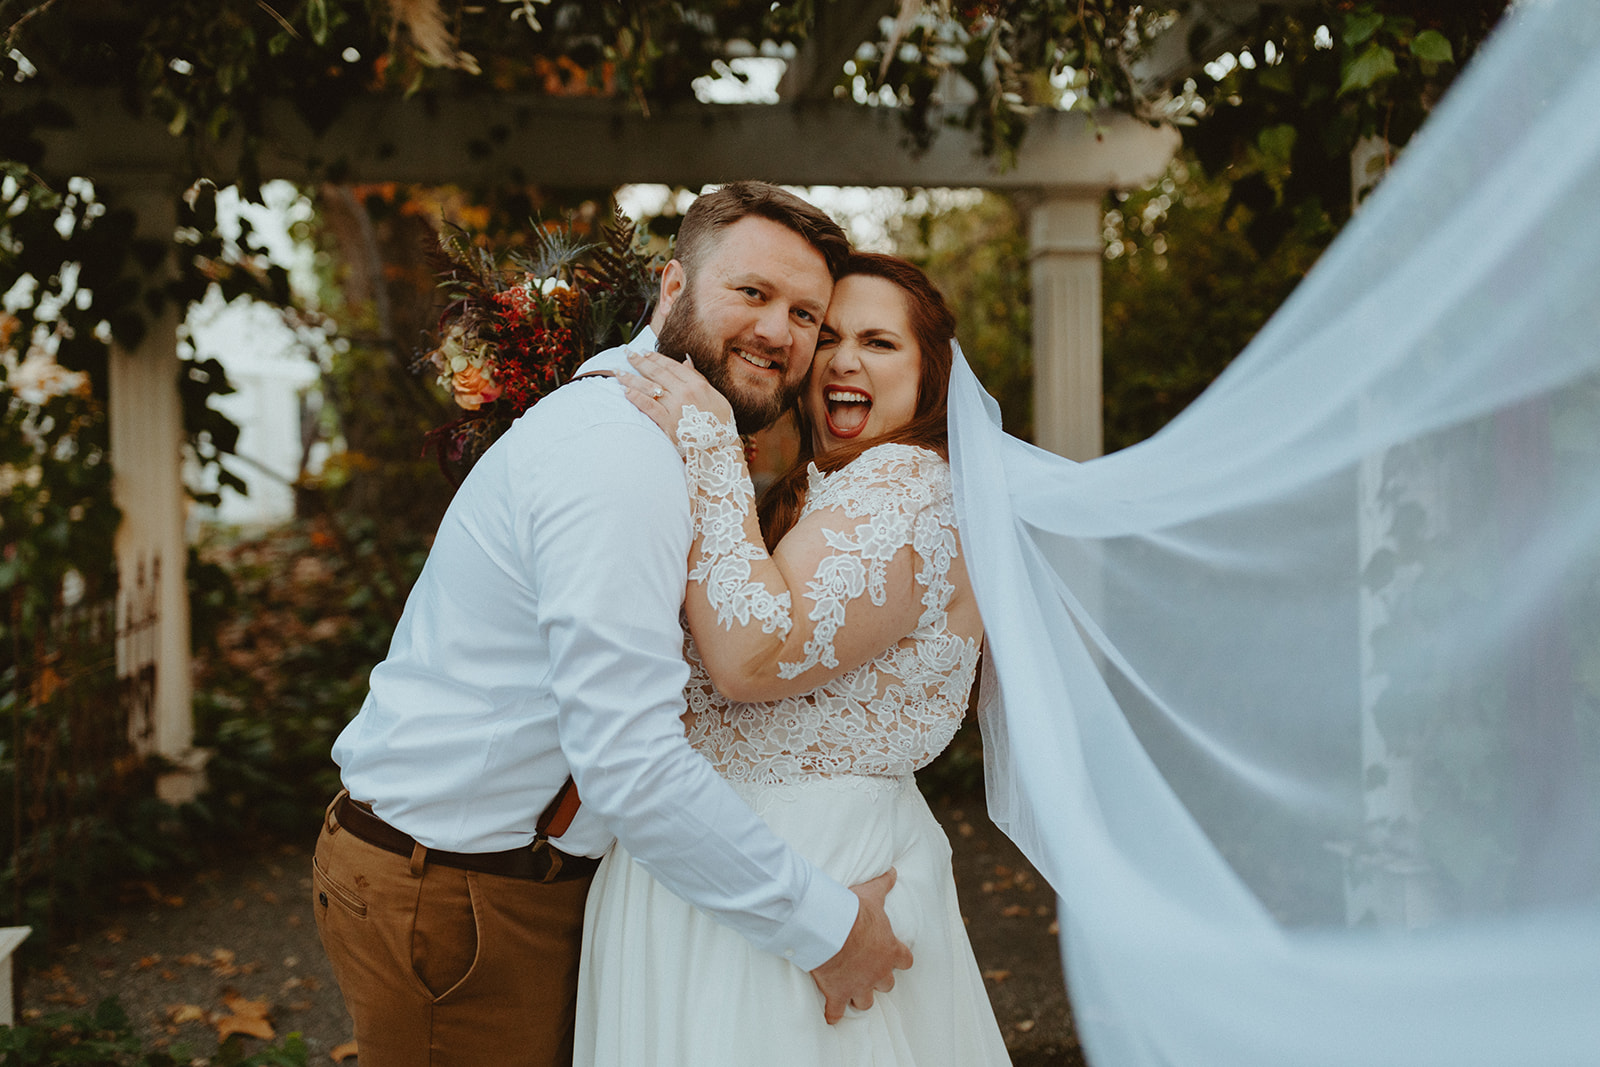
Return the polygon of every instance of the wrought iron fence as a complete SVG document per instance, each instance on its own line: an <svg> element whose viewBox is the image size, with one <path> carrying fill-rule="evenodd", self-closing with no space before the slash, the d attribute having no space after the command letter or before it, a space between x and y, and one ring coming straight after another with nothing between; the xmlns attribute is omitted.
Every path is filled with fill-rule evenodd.
<svg viewBox="0 0 1600 1067"><path fill-rule="evenodd" d="M9 827L0 901L8 922L52 925L104 877L94 861L117 834L117 817L127 805L151 796L153 769L145 756L151 750L159 627L159 559L110 590L81 589L46 619L23 620L15 604L9 604L6 647L0 651L0 695L7 712L4 758L0 762L0 799Z"/></svg>

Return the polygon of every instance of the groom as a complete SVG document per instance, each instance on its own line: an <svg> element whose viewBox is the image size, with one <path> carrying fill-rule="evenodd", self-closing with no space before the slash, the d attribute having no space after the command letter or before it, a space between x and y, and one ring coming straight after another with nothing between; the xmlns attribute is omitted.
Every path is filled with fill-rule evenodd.
<svg viewBox="0 0 1600 1067"><path fill-rule="evenodd" d="M597 860L615 837L661 883L752 941L812 973L833 1023L849 1004L865 1009L911 959L882 912L893 873L849 890L832 881L778 839L686 741L680 720L686 671L679 618L692 531L681 463L670 441L603 376L559 388L518 421L476 464L447 513L362 709L333 745L345 789L330 806L313 859L313 902L321 935L354 1021L362 1060L382 1067L569 1064L583 902ZM826 213L771 185L739 181L697 199L686 215L651 324L627 349L682 352L730 398L743 431L764 426L785 408L805 379L847 239ZM581 372L630 370L624 348L588 360Z"/></svg>

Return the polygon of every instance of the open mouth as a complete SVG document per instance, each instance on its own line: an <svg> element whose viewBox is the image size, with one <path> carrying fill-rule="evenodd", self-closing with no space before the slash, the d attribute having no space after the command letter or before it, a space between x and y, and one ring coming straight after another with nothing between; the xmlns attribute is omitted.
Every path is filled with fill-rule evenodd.
<svg viewBox="0 0 1600 1067"><path fill-rule="evenodd" d="M834 437L844 439L857 437L865 428L872 406L872 397L860 389L834 386L826 388L824 392L826 419L829 431Z"/></svg>

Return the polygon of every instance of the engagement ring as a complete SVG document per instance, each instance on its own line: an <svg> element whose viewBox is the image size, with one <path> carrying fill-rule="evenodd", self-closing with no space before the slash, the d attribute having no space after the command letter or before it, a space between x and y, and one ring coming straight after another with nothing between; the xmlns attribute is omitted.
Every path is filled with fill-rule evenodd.
<svg viewBox="0 0 1600 1067"><path fill-rule="evenodd" d="M665 393L665 389L658 385L652 388L652 397L659 400Z"/></svg>

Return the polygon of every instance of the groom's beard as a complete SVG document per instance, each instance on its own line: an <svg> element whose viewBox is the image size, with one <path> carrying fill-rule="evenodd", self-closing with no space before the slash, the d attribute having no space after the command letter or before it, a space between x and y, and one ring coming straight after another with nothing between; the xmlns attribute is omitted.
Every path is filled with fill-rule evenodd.
<svg viewBox="0 0 1600 1067"><path fill-rule="evenodd" d="M689 287L685 288L669 312L658 336L658 347L663 354L676 358L685 356L710 384L727 398L733 411L737 429L742 434L753 433L769 425L794 404L805 383L804 377L792 383L784 382L770 389L747 385L734 379L731 364L741 358L733 352L735 348L781 361L784 353L750 339L716 340L700 321ZM785 374L788 366L780 361Z"/></svg>

